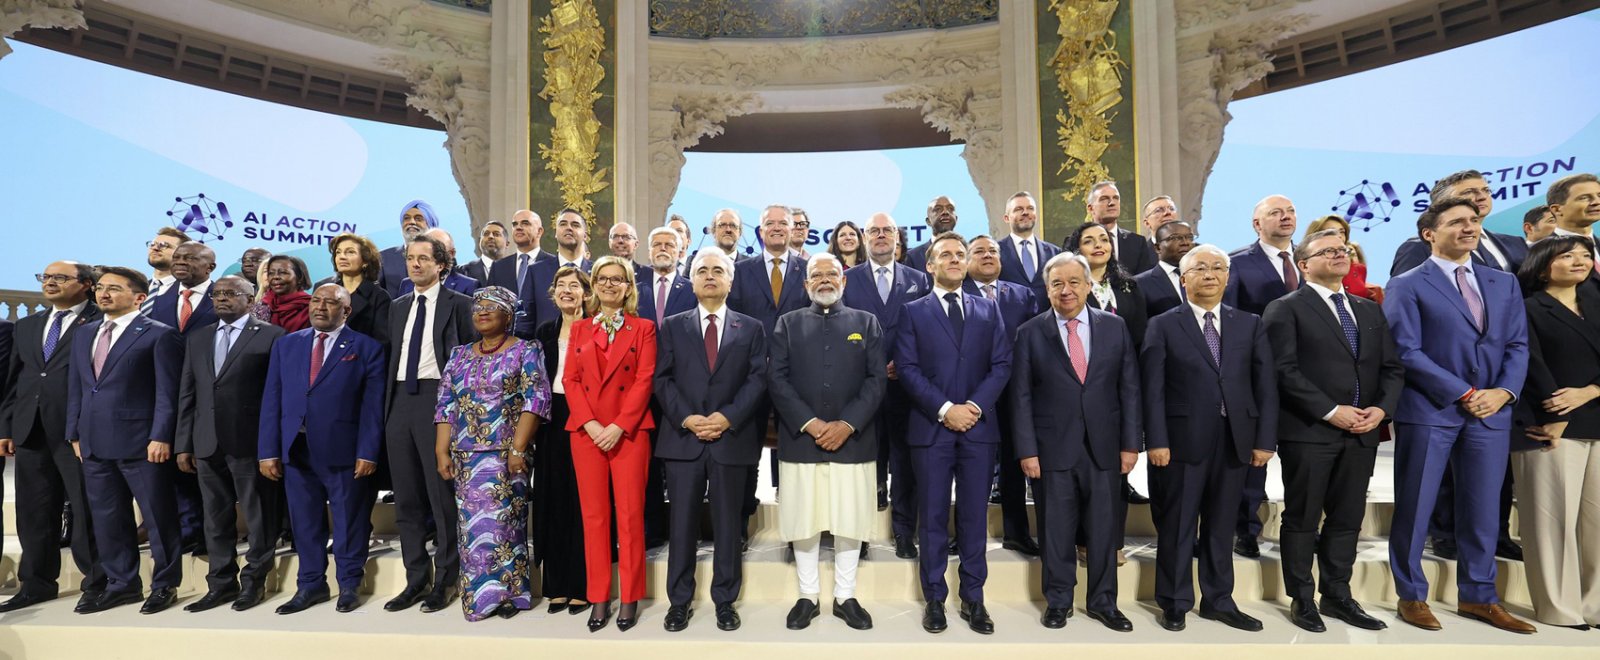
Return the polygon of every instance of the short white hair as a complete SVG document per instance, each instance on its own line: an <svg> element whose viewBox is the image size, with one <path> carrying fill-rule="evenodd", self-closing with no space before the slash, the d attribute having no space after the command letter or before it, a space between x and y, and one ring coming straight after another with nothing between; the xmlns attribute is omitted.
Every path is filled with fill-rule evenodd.
<svg viewBox="0 0 1600 660"><path fill-rule="evenodd" d="M1043 270L1047 286L1050 274L1056 268L1071 263L1075 263L1081 266L1085 275L1089 276L1092 271L1089 262L1080 253L1063 251L1052 257L1046 263Z"/></svg>
<svg viewBox="0 0 1600 660"><path fill-rule="evenodd" d="M661 226L650 231L646 240L647 245L653 242L654 237L659 234L668 234L672 236L675 245L682 247L681 245L676 245L683 239L676 230L669 226Z"/></svg>
<svg viewBox="0 0 1600 660"><path fill-rule="evenodd" d="M701 264L706 261L716 259L722 260L725 264L725 269L730 279L734 276L734 260L719 248L711 248L709 249L702 249L697 252L692 260L689 271L691 276L698 271ZM672 231L669 227L666 231Z"/></svg>
<svg viewBox="0 0 1600 660"><path fill-rule="evenodd" d="M830 252L819 252L808 259L806 265L806 276L809 280L813 271L818 263L826 261L831 261L836 265L842 274L846 269L838 258Z"/></svg>
<svg viewBox="0 0 1600 660"><path fill-rule="evenodd" d="M1226 251L1219 247L1213 244L1202 244L1194 247L1180 259L1179 269L1181 273L1187 271L1202 254L1210 254L1222 257L1225 261L1231 265L1231 259Z"/></svg>

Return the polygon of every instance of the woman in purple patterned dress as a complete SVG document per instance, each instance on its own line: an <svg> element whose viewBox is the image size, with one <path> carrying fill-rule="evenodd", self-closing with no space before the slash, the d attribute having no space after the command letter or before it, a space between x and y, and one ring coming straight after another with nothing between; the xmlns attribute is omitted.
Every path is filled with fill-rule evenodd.
<svg viewBox="0 0 1600 660"><path fill-rule="evenodd" d="M509 332L517 295L502 287L485 287L474 294L473 320L481 340L455 348L442 374L435 417L437 428L436 458L440 475L453 481L460 518L461 593L466 620L477 621L494 614L506 619L532 606L528 533L528 447L541 420L550 416L551 392L539 343L512 338Z"/></svg>

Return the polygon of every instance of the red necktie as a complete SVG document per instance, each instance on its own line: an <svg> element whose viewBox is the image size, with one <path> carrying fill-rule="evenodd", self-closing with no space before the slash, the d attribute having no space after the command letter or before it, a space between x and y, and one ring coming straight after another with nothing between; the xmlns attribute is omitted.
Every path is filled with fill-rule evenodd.
<svg viewBox="0 0 1600 660"><path fill-rule="evenodd" d="M328 335L325 333L317 333L317 337L311 359L310 372L310 380L309 385L314 385L324 361L325 353L325 343Z"/></svg>
<svg viewBox="0 0 1600 660"><path fill-rule="evenodd" d="M1287 291L1292 292L1298 289L1298 277L1290 257L1287 251L1280 251L1279 254L1284 283Z"/></svg>
<svg viewBox="0 0 1600 660"><path fill-rule="evenodd" d="M181 291L181 302L178 315L178 329L182 332L193 312L193 306L191 301L191 297L194 292L191 288Z"/></svg>
<svg viewBox="0 0 1600 660"><path fill-rule="evenodd" d="M1081 384L1086 382L1087 370L1087 358L1082 341L1076 331L1080 323L1079 319L1071 319L1066 322L1068 337L1068 348L1069 360Z"/></svg>
<svg viewBox="0 0 1600 660"><path fill-rule="evenodd" d="M707 316L707 324L704 339L705 352L707 356L708 370L714 370L716 364L718 351L716 316L715 313Z"/></svg>

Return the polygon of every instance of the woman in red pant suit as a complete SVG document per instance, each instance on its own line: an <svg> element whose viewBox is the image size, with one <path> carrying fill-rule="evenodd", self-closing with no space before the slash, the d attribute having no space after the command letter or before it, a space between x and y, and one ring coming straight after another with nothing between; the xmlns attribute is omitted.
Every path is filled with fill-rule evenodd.
<svg viewBox="0 0 1600 660"><path fill-rule="evenodd" d="M637 604L645 592L643 510L646 475L650 457L649 432L655 425L649 410L656 359L655 324L637 317L637 296L631 263L611 255L598 259L592 269L593 294L588 302L588 316L571 327L563 384L570 410L566 428L571 434L572 450L583 520L588 599L595 605L587 625L592 633L605 628L610 617L611 575L611 516L613 497L615 504L621 605L617 620L618 630L627 630L637 624Z"/></svg>

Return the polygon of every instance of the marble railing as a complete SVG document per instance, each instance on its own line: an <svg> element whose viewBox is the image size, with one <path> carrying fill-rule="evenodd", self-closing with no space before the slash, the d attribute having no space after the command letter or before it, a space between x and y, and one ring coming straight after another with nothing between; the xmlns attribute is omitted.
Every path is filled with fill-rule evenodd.
<svg viewBox="0 0 1600 660"><path fill-rule="evenodd" d="M45 308L48 304L42 293L36 290L18 290L0 289L0 310L3 310L1 318L14 321Z"/></svg>

